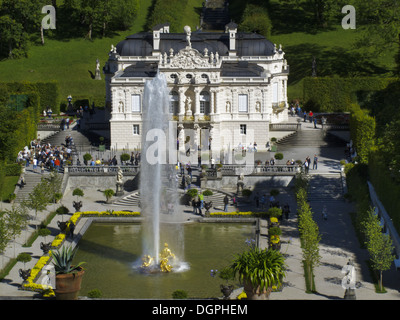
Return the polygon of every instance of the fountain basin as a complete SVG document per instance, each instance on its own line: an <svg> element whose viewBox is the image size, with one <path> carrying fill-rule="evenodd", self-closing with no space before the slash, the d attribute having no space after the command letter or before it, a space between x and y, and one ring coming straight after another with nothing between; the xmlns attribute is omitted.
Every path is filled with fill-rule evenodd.
<svg viewBox="0 0 400 320"><path fill-rule="evenodd" d="M118 299L171 299L173 292L177 290L185 290L190 298L212 298L221 296L220 287L222 280L210 276L210 269L221 269L230 262L234 254L241 252L246 249L245 239L255 238L255 225L250 223L203 223L167 224L163 225L160 237L162 242L168 242L169 246L179 261L169 273L157 272L141 272L142 257L144 244L143 229L141 223L111 223L93 222L83 236L79 243L79 250L74 260L85 261L85 278L82 284L80 295L84 297L90 290L98 289L102 292L103 298Z"/></svg>

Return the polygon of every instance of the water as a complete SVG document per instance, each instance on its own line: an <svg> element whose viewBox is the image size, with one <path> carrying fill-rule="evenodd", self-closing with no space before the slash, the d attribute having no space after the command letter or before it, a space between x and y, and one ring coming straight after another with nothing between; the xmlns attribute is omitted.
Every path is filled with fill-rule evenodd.
<svg viewBox="0 0 400 320"><path fill-rule="evenodd" d="M146 82L143 97L142 160L140 174L141 213L145 220L144 229L143 254L148 254L154 258L158 264L160 247L166 240L160 238L160 224L162 220L177 221L179 214L177 209L178 205L177 188L174 177L174 164L167 164L169 158L168 141L170 125L169 124L170 117L169 110L169 92L164 74L158 73L154 79Z"/></svg>
<svg viewBox="0 0 400 320"><path fill-rule="evenodd" d="M90 290L98 289L103 293L103 298L138 299L171 299L173 292L177 290L185 290L190 298L199 298L222 297L219 285L224 283L221 279L210 277L210 270L220 269L229 264L234 254L239 253L247 248L245 242L249 238L255 238L255 226L250 224L226 223L194 223L182 225L166 224L161 226L161 237L167 237L171 252L176 253L175 247L180 245L180 236L185 240L184 252L182 254L185 258L179 269L173 268L171 273L144 274L138 270L142 255L143 229L141 224L127 224L93 223L79 242L79 249L73 262L85 261L85 273L82 284L80 295L85 296ZM177 230L183 233L180 235L173 236Z"/></svg>

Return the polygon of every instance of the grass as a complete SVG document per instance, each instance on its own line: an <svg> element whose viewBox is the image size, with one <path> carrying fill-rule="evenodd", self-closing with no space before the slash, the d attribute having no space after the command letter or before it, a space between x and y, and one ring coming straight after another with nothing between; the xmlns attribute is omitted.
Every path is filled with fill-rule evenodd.
<svg viewBox="0 0 400 320"><path fill-rule="evenodd" d="M2 191L0 196L2 201L4 202L8 202L9 195L12 193L14 193L15 187L18 182L19 178L19 176L5 176L4 179Z"/></svg>
<svg viewBox="0 0 400 320"><path fill-rule="evenodd" d="M116 33L109 37L101 38L97 38L92 41L87 40L82 37L63 40L64 41L45 38L45 45L32 45L30 49L28 58L13 60L4 60L0 62L0 67L2 71L0 74L0 81L36 81L57 80L60 85L60 95L61 101L66 103L66 99L69 94L77 96L96 96L105 95L105 86L104 75L101 80L93 80L91 75L95 73L96 59L99 59L102 67L108 59L108 55L112 44L115 45L129 35L142 31L151 2L148 0L141 0L139 12L131 28L127 31Z"/></svg>

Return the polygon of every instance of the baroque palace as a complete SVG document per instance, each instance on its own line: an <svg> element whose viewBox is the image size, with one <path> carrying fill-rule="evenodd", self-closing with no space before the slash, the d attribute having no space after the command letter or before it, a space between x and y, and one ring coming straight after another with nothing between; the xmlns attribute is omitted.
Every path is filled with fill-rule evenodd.
<svg viewBox="0 0 400 320"><path fill-rule="evenodd" d="M167 79L170 101L169 109L177 128L177 138L181 146L192 140L199 146L215 151L229 150L255 143L258 150L264 150L269 140L269 124L288 121L287 98L287 84L289 69L282 49L258 34L237 32L237 25L232 22L226 25L224 32L191 32L190 27L185 27L182 33L169 33L169 24L155 26L152 32L143 32L132 35L111 48L108 60L103 70L106 78L106 101L111 110L110 125L111 147L115 149L131 148L141 148L143 94L146 81L155 77L158 72L163 73ZM189 131L194 137L190 140Z"/></svg>

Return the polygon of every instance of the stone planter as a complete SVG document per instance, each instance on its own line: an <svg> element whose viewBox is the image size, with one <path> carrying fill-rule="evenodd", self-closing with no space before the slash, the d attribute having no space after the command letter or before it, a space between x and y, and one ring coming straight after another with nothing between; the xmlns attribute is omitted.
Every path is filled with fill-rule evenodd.
<svg viewBox="0 0 400 320"><path fill-rule="evenodd" d="M265 288L261 291L260 290L260 286L254 287L253 286L250 281L246 280L245 279L244 286L244 291L246 294L248 300L269 300L269 296L272 290L272 288L271 287Z"/></svg>
<svg viewBox="0 0 400 320"><path fill-rule="evenodd" d="M69 274L58 274L56 277L56 285L55 294L57 300L77 300L79 291L81 287L81 283L84 272L81 268L79 271Z"/></svg>

